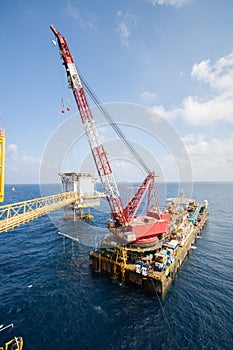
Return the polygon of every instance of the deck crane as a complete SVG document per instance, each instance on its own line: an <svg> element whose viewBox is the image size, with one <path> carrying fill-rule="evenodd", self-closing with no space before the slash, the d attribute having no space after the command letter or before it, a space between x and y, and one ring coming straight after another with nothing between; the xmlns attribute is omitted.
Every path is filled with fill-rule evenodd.
<svg viewBox="0 0 233 350"><path fill-rule="evenodd" d="M167 233L169 229L169 223L170 219L169 215L160 211L157 195L155 181L155 171L150 171L144 162L144 167L147 172L147 176L124 209L119 190L105 150L88 103L80 75L77 69L73 58L71 54L65 38L53 25L49 25L55 36L59 45L60 55L65 67L69 86L72 90L78 108L88 141L104 191L110 207L113 221L112 230L116 234L130 243L137 244L149 244L155 242L160 237ZM144 198L147 192L147 200L146 215L142 216L136 216ZM134 157L137 153L123 135L123 140L127 143Z"/></svg>

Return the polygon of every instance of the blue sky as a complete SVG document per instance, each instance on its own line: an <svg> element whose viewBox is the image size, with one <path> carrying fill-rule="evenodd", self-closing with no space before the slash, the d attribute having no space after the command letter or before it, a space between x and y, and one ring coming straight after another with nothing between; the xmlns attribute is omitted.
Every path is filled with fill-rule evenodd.
<svg viewBox="0 0 233 350"><path fill-rule="evenodd" d="M233 2L229 0L121 0L117 1L97 0L54 0L48 1L2 0L0 13L1 65L0 107L1 125L6 131L6 183L38 183L40 164L49 141L54 133L71 114L61 114L61 98L70 97L71 113L75 113L76 109L71 93L67 88L66 79L57 49L52 46L51 41L54 37L49 27L52 23L65 36L77 65L101 101L105 103L119 102L140 105L150 109L165 119L174 129L184 143L190 158L194 181L221 181L233 179L233 124L233 23L232 19ZM155 144L153 151L161 172L168 173L164 177L170 181L178 178L169 170L168 157ZM149 141L133 128L128 137L149 148ZM117 160L114 167L119 174L119 178L125 177L125 162ZM79 153L72 151L65 159L71 158L71 154L77 157L74 161L75 171L79 166ZM112 139L112 134L102 127L104 141ZM130 175L132 180L140 180L144 177L140 173ZM82 148L88 152L88 147L85 143Z"/></svg>

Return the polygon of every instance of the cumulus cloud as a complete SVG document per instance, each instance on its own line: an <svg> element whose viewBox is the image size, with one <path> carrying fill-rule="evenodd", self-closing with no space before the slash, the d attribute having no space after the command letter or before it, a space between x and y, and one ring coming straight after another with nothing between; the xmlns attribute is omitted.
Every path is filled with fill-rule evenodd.
<svg viewBox="0 0 233 350"><path fill-rule="evenodd" d="M192 160L192 166L195 178L205 180L217 180L215 179L232 180L233 178L233 169L232 165L233 161L232 151L233 147L233 133L230 134L229 137L221 138L216 138L216 137L208 139L207 135L190 133L183 137L182 139L186 146L186 148Z"/></svg>
<svg viewBox="0 0 233 350"><path fill-rule="evenodd" d="M200 63L195 63L192 68L191 77L201 83L207 84L212 91L213 97L204 99L197 96L189 96L184 99L181 106L167 111L163 106L154 106L153 110L163 116L169 119L172 119L176 117L181 117L189 124L198 126L199 125L203 126L222 121L233 123L233 53L230 53L229 55L222 57L214 63L211 63L210 59L201 61Z"/></svg>
<svg viewBox="0 0 233 350"><path fill-rule="evenodd" d="M205 136L201 134L198 135L193 133L191 133L182 138L182 140L186 146L186 150L187 150L190 156L202 156L210 153L210 151L213 151L210 147L212 140L208 142L207 141L205 138Z"/></svg>
<svg viewBox="0 0 233 350"><path fill-rule="evenodd" d="M207 136L202 134L197 134L191 133L189 134L188 134L184 137L182 139L185 144L190 155L195 156L197 156L205 154L212 154L213 156L225 154L229 156L229 158L232 154L233 144L233 133L230 134L229 137L225 138L217 138L215 137L207 140Z"/></svg>
<svg viewBox="0 0 233 350"><path fill-rule="evenodd" d="M197 64L194 64L192 69L191 76L193 78L208 84L211 87L221 92L228 94L233 95L233 53L230 54L217 60L216 63L211 64L210 59L204 60Z"/></svg>
<svg viewBox="0 0 233 350"><path fill-rule="evenodd" d="M180 110L181 109L173 109L171 110L165 109L165 107L161 105L157 105L152 108L153 112L154 112L160 116L167 119L173 119L176 114L179 114Z"/></svg>
<svg viewBox="0 0 233 350"><path fill-rule="evenodd" d="M181 7L183 5L187 4L191 2L191 0L147 0L147 2L148 2L155 6L156 5L169 5L175 7Z"/></svg>
<svg viewBox="0 0 233 350"><path fill-rule="evenodd" d="M218 96L214 98L210 99L206 101L202 101L196 97L190 96L183 101L183 107L180 111L180 113L183 117L186 122L193 125L208 125L211 123L215 123L220 121L224 121L232 123L233 121L233 100L227 96ZM178 114L178 110L176 110L174 114Z"/></svg>
<svg viewBox="0 0 233 350"><path fill-rule="evenodd" d="M203 101L199 98L195 96L188 96L183 102L183 106L180 111L184 119L189 123L198 125L201 124L208 124L211 122L225 121L233 123L233 53L230 53L228 56L222 57L214 63L212 65L210 59L201 61L200 63L193 65L191 75L192 78L204 83L214 90L215 94L215 97Z"/></svg>
<svg viewBox="0 0 233 350"><path fill-rule="evenodd" d="M201 128L206 135L193 133L187 135L182 138L192 162L193 175L196 180L214 180L218 179L225 180L233 180L233 158L232 154L233 144L233 135L231 126L233 122L233 52L213 62L209 59L194 64L191 71L191 78L206 86L206 96L188 96L184 98L180 106L169 110L161 105L154 106L153 111L165 118L174 122L179 119L183 120L189 125ZM224 131L224 137L208 137L208 131L207 126L211 126L212 134L215 129L221 128L222 123L229 123L229 129Z"/></svg>
<svg viewBox="0 0 233 350"><path fill-rule="evenodd" d="M136 25L136 17L133 15L128 13L124 15L122 12L123 11L118 11L117 14L116 22L117 24L116 31L118 34L120 38L121 42L122 45L127 47L129 44L129 38L130 38L133 27Z"/></svg>

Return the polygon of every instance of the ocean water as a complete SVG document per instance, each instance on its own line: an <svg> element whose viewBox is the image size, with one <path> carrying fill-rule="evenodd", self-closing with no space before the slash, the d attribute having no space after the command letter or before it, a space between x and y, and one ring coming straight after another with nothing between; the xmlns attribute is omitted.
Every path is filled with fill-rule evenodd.
<svg viewBox="0 0 233 350"><path fill-rule="evenodd" d="M199 199L207 199L209 203L209 220L196 244L197 249L191 251L165 297L161 299L134 286L121 287L113 283L109 276L101 275L90 270L88 252L96 241L106 232L105 225L108 218L107 205L103 199L101 207L94 210L95 219L90 226L80 221L75 223L65 220L63 209L50 215L39 218L9 232L0 234L0 324L14 323L14 329L0 333L0 345L7 338L16 335L23 335L25 350L112 349L167 349L210 349L233 350L233 255L232 251L233 239L233 183L194 183L193 197ZM11 191L11 186L6 186L6 203L15 202L40 196L39 185L15 185L15 192ZM177 194L177 184L169 183L167 187L166 195L171 197ZM78 239L76 242L57 233L58 231L70 234ZM56 189L50 188L51 192L56 193Z"/></svg>

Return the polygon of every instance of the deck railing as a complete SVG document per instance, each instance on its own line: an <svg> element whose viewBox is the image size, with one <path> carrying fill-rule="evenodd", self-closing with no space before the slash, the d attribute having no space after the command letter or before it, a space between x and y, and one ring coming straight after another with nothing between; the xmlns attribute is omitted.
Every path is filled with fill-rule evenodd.
<svg viewBox="0 0 233 350"><path fill-rule="evenodd" d="M49 196L21 202L5 205L0 207L0 232L5 232L14 228L15 227L30 221L34 219L56 210L75 202L80 199L75 192L65 192Z"/></svg>

